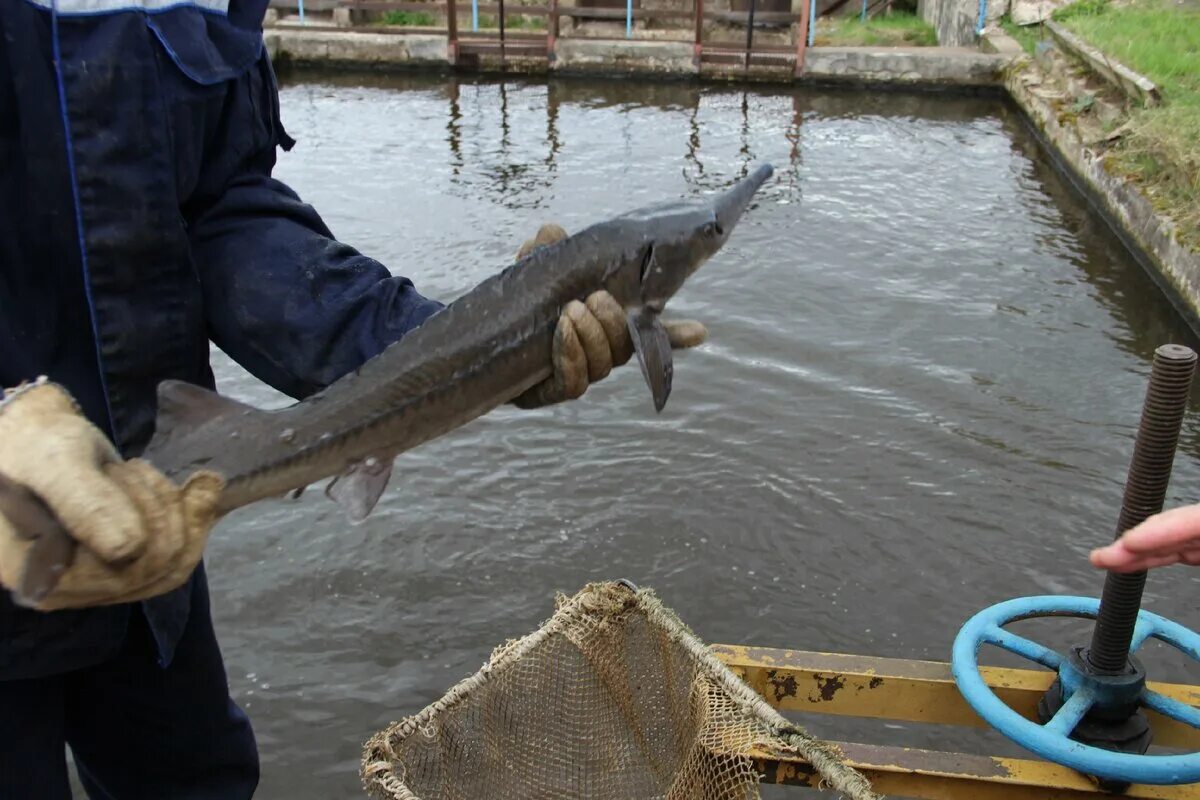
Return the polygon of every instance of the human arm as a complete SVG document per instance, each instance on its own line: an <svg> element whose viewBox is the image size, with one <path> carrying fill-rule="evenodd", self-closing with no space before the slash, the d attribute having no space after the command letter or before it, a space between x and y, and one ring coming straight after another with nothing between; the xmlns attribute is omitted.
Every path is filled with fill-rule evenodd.
<svg viewBox="0 0 1200 800"><path fill-rule="evenodd" d="M239 92L223 115L220 153L212 158L185 209L212 339L257 377L294 397L304 397L360 365L442 307L421 295L408 279L392 276L382 265L337 241L313 208L272 176L276 147L290 143L278 122L277 97L269 69L247 75L248 92ZM536 387L516 402L525 408L577 397L591 384L628 359L631 352L623 312L606 293L566 307L556 335L554 373L545 386ZM695 324L667 328L677 346L696 344L704 338L703 327ZM558 226L545 226L517 255L567 235ZM571 356L581 346L583 359Z"/></svg>

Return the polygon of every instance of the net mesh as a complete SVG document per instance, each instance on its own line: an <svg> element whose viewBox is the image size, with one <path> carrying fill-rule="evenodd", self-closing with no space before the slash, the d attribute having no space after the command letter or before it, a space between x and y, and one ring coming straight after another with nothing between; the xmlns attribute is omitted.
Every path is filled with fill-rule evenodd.
<svg viewBox="0 0 1200 800"><path fill-rule="evenodd" d="M610 800L748 800L759 797L759 776L750 753L755 748L768 748L801 757L815 768L826 786L856 800L876 799L866 779L843 762L837 751L787 721L721 663L650 590L635 590L620 583L590 584L572 598L558 597L556 613L535 632L497 648L486 665L417 715L391 725L367 742L362 763L362 780L369 795L380 800L514 800L518 798Z"/></svg>

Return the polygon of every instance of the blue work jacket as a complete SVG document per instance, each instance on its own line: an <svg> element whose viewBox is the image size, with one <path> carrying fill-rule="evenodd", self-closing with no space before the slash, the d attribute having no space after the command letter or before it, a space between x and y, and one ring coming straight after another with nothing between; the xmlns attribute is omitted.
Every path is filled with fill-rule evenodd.
<svg viewBox="0 0 1200 800"><path fill-rule="evenodd" d="M300 399L351 371L442 307L375 262L336 240L316 212L271 175L277 147L292 145L280 122L277 89L260 28L268 0L0 0L0 385L8 387L43 374L65 385L126 456L137 455L153 433L156 385L168 377L213 387L208 358L210 339L259 379ZM115 653L138 606L147 615L163 665L169 663L189 612L190 584L141 605L46 613L19 608L0 591L0 679L38 677L84 667ZM202 566L190 580L205 580Z"/></svg>

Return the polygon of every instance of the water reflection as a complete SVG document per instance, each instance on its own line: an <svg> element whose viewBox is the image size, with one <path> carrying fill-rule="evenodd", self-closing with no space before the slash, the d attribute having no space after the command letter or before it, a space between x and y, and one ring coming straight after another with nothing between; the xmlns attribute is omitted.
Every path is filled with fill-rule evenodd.
<svg viewBox="0 0 1200 800"><path fill-rule="evenodd" d="M448 86L449 110L449 118L447 124L447 140L450 151L450 158L449 162L452 174L456 179L460 176L464 165L462 153L462 112L459 104L460 88L458 81L450 81Z"/></svg>
<svg viewBox="0 0 1200 800"><path fill-rule="evenodd" d="M1155 349L1165 343L1179 343L1200 351L1200 339L1181 313L1166 313L1159 296L1163 290L1145 277L1153 271L1144 266L1131 269L1130 254L1120 238L1086 199L1070 186L1047 152L1043 150L1016 109L1006 105L1003 110L1005 126L1011 134L1012 151L1020 157L1021 177L1031 182L1047 199L1043 212L1054 217L1055 226L1041 233L1038 240L1048 249L1065 254L1081 274L1082 282L1119 326L1120 334L1111 337L1118 348L1138 357L1139 374L1148 377ZM1181 452L1200 457L1200 378L1199 374L1193 387L1179 447ZM1130 409L1129 426L1137 424L1137 409Z"/></svg>
<svg viewBox="0 0 1200 800"><path fill-rule="evenodd" d="M669 84L665 87L642 87L632 92L618 83L582 84L572 81L550 81L536 94L527 85L481 79L464 81L452 78L448 82L446 131L453 184L465 192L481 192L509 208L535 208L541 206L537 191L552 188L560 154L564 146L559 129L559 117L563 106L592 110L619 107L622 122L619 133L627 151L633 151L637 137L659 135L660 131L645 127L636 116L638 111L652 109L686 115L682 174L688 187L703 191L721 189L746 176L761 157L754 147L756 136L754 113L758 97L746 88L739 92L737 105L738 131L736 169L711 171L702 158L701 116L707 99L724 98L724 94L689 84ZM775 163L789 194L798 194L801 153L800 131L806 103L802 94L790 93L791 123L780 134L788 143L786 163ZM522 98L522 111L544 115L544 153L536 160L526 152L514 150L512 139L514 85ZM464 152L469 152L474 169L464 172ZM488 147L487 132L491 129L496 135L495 147ZM714 113L728 115L723 101ZM464 100L463 86L475 89ZM464 119L477 121L474 126L464 126ZM485 122L494 113L494 127Z"/></svg>
<svg viewBox="0 0 1200 800"><path fill-rule="evenodd" d="M754 85L709 86L684 80L648 83L619 80L550 80L540 84L488 76L432 77L418 74L380 75L320 74L320 84L335 87L374 87L406 92L435 92L446 99L446 140L453 191L463 197L481 195L510 209L540 208L553 189L562 151L575 143L563 140L559 118L565 109L588 111L617 108L623 121L619 130L626 152L632 152L639 137L671 135L675 132L643 124L645 112L664 112L681 123L681 173L688 188L698 191L718 190L745 176L761 157L764 128L787 144L784 159L772 154L781 187L772 190L790 200L798 200L803 159L802 128L806 116L830 120L876 116L885 119L961 120L961 103L947 104L938 95L885 93L858 95L853 105L845 102L843 93ZM716 151L713 139L722 138L723 126L736 122L736 147L733 163L725 150ZM514 130L529 125L546 131L540 141L526 135L524 128L514 141ZM283 80L305 80L315 75L311 71L291 69ZM722 126L705 125L720 118ZM786 127L776 124L786 117Z"/></svg>

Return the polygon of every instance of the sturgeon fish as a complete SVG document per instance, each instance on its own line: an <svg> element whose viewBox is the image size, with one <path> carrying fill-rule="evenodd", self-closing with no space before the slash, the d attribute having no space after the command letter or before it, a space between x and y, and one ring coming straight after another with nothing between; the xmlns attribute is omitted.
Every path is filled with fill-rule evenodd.
<svg viewBox="0 0 1200 800"><path fill-rule="evenodd" d="M510 401L551 375L553 331L565 305L605 288L626 311L628 328L657 412L662 410L670 394L673 374L672 350L659 314L688 277L723 246L759 188L774 172L766 163L728 189L716 195L642 208L594 225L556 243L538 249L475 287L355 370L302 401L280 410L261 410L191 384L168 380L159 385L156 429L143 457L176 482L201 469L218 472L226 482L218 506L219 515L263 499L282 497L328 477L334 479L325 492L357 520L369 514L387 484L394 459L403 452L457 428ZM52 537L45 525L25 581L28 597L45 596L70 560L73 543L61 529ZM29 520L29 508L18 513Z"/></svg>

